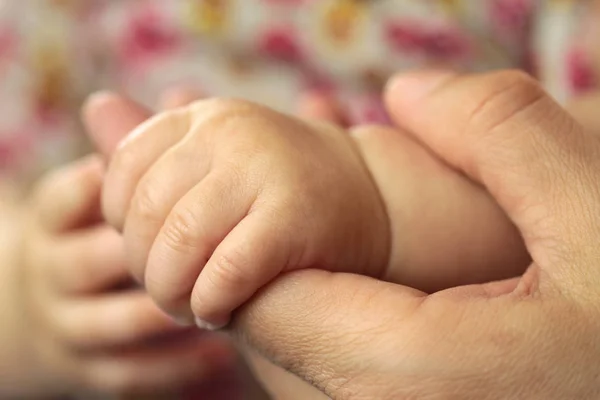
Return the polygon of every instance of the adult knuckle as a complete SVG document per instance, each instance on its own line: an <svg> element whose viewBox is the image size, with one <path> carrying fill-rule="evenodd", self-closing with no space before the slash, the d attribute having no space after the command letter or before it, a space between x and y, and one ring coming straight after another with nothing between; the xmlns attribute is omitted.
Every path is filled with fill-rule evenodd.
<svg viewBox="0 0 600 400"><path fill-rule="evenodd" d="M489 79L505 85L509 86L513 84L532 84L537 86L535 79L525 72L521 70L515 69L510 70L504 70L493 73L489 75Z"/></svg>
<svg viewBox="0 0 600 400"><path fill-rule="evenodd" d="M545 93L539 84L524 72L516 71L503 71L487 75L479 86L481 91L478 96L474 96L471 106L471 111L468 117L468 126L467 133L475 134L490 133L500 126L504 125L518 115L529 110L542 99L546 97Z"/></svg>

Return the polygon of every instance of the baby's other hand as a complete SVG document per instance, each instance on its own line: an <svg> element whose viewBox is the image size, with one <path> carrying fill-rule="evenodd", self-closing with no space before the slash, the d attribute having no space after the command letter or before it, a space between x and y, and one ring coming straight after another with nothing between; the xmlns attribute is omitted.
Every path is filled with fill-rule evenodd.
<svg viewBox="0 0 600 400"><path fill-rule="evenodd" d="M191 322L194 316L198 325L217 329L227 324L231 313L264 285L282 272L302 268L319 268L378 276L385 272L389 254L389 229L386 213L378 191L352 139L341 130L330 125L302 121L245 101L231 100L206 100L157 116L137 129L120 146L113 158L106 176L103 193L103 207L106 218L113 226L123 230L130 268L161 308L184 321Z"/></svg>
<svg viewBox="0 0 600 400"><path fill-rule="evenodd" d="M180 327L161 311L143 291L134 289L117 290L130 279L125 264L122 237L109 226L101 222L100 196L104 164L98 157L89 157L48 174L37 184L29 201L19 260L19 270L22 274L20 296L25 311L21 317L32 337L28 345L36 355L36 363L42 371L39 385L45 386L47 393L71 393L79 390L108 393L143 393L172 388L198 380L206 370L206 359L224 359L223 354L230 351L222 343L206 344L206 339ZM178 342L156 344L153 340L176 334Z"/></svg>

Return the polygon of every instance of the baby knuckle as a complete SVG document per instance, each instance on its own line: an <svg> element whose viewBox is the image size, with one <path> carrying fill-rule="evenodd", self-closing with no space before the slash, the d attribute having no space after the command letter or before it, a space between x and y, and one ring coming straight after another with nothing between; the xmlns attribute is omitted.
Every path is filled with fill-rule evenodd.
<svg viewBox="0 0 600 400"><path fill-rule="evenodd" d="M138 147L129 144L125 144L117 149L117 150L113 156L111 162L110 169L113 170L119 171L119 173L126 173L129 171L134 170L139 162L140 153Z"/></svg>
<svg viewBox="0 0 600 400"><path fill-rule="evenodd" d="M216 257L212 264L208 274L208 278L215 287L242 287L250 284L250 273L253 271L248 271L247 265L243 260L242 256L235 254L223 253L216 256Z"/></svg>
<svg viewBox="0 0 600 400"><path fill-rule="evenodd" d="M257 129L251 129L258 123L266 118L266 116L274 116L273 112L262 106L245 100L223 98L219 98L200 103L196 108L192 109L192 113L196 116L192 130L195 134L210 135L236 134L243 131L245 137L252 133L256 133Z"/></svg>
<svg viewBox="0 0 600 400"><path fill-rule="evenodd" d="M157 221L160 209L160 190L157 190L156 186L142 180L136 189L130 205L130 213L140 220L152 222Z"/></svg>
<svg viewBox="0 0 600 400"><path fill-rule="evenodd" d="M527 85L537 87L539 86L536 80L524 71L516 69L511 70L504 70L492 73L493 74L488 75L488 79L492 80L502 85L511 86L516 84Z"/></svg>
<svg viewBox="0 0 600 400"><path fill-rule="evenodd" d="M173 210L169 216L165 224L161 233L162 238L167 247L179 253L187 253L201 246L203 239L201 232L201 225L193 211L186 208L180 207Z"/></svg>

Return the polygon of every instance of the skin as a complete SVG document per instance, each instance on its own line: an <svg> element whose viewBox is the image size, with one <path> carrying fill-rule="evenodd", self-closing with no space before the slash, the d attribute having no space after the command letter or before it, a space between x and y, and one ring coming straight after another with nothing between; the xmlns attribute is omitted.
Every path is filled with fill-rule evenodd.
<svg viewBox="0 0 600 400"><path fill-rule="evenodd" d="M600 194L596 184L600 176L600 143L592 128L585 129L544 93L537 83L518 71L462 76L434 71L399 75L388 88L387 103L395 121L432 150L440 158L486 188L518 227L534 260L521 278L453 288L429 295L410 288L359 276L316 270L297 271L278 278L236 314L232 331L275 363L296 374L333 399L471 399L532 399L599 398L599 309L598 234Z"/></svg>
<svg viewBox="0 0 600 400"><path fill-rule="evenodd" d="M110 291L129 279L124 264L121 238L108 226L97 223L102 173L102 165L99 159L91 157L58 170L42 179L35 189L27 213L20 221L26 221L21 242L17 244L20 254L14 260L19 268L14 277L18 309L14 309L22 334L29 344L25 353L30 355L30 361L39 368L41 378L37 385L41 391L65 393L86 389L103 392L120 393L161 390L186 384L207 372L203 359L231 357L222 343L182 329L156 307L143 291ZM167 334L179 336L179 340L160 347L145 342Z"/></svg>
<svg viewBox="0 0 600 400"><path fill-rule="evenodd" d="M284 399L329 398L316 387L323 388L322 384L313 386L285 371L280 365L287 366L302 377L313 383L317 381L312 373L300 373L301 369L314 370L314 365L322 364L312 356L294 358L295 354L290 348L299 345L298 353L307 349L299 342L302 335L319 335L320 333L309 327L299 328L294 322L301 324L306 321L315 325L321 317L325 320L331 317L336 317L336 310L325 307L311 319L306 313L300 313L291 318L299 308L310 307L322 301L350 301L342 313L356 313L360 317L362 312L368 314L370 309L361 311L361 296L354 302L352 292L357 289L359 294L371 289L372 281L357 282L345 282L346 278L339 277L323 279L304 274L291 282L281 279L267 288L265 292L253 303L241 312L237 327L247 338L262 337L254 346L264 354L271 354L271 362L253 351L245 351L246 355L251 361L260 381L267 387L274 397ZM595 96L589 96L578 100L569 106L570 112L577 117L590 132L600 133L600 126L597 122L595 105L599 98ZM323 330L331 334L331 338L326 343L322 341L317 344L328 348L330 340L334 345L340 336L347 336L347 332L354 332L355 330L338 330L334 322L324 325ZM123 104L117 102L119 107L109 108L100 113L104 117L94 121L98 125L107 120L118 120L119 113L115 111L123 108ZM330 281L341 281L339 297L327 291L320 293L319 288ZM386 164L386 158L375 152L365 153L376 168L378 159ZM344 359L344 350L338 346L332 346L333 357L340 357L340 364ZM279 347L271 349L265 344L270 338L281 341ZM101 149L110 137L106 133L96 140ZM391 90L388 97L393 111L393 100L399 92ZM367 353L355 349L357 353L352 356L358 359L368 357ZM333 113L321 110L316 115L308 117L319 118L323 115L331 115ZM385 318L391 318L384 313L378 317L382 324ZM336 394L336 388L328 392L335 398L342 397ZM296 283L302 285L298 290L289 291ZM396 305L392 303L386 308L391 313ZM369 146L370 149L381 150L383 146ZM373 361L387 362L385 356ZM308 301L311 295L317 295L314 302ZM362 388L350 388L350 394L353 390L363 392ZM110 119L104 118L112 112L115 118ZM314 291L309 287L315 283L319 284ZM318 103L319 107L323 106L325 100L321 99ZM339 123L340 119L327 119L331 122ZM359 329L369 329L358 322ZM439 364L439 359L433 359L433 365ZM187 94L188 102L195 99ZM376 142L378 135L370 136ZM122 132L116 136L122 136L127 132ZM276 319L282 315L284 320ZM273 332L279 334L272 337ZM391 290L388 285L385 290ZM346 346L351 350L353 346ZM502 394L495 396L502 398ZM107 133L115 131L110 129ZM388 338L384 340L395 340Z"/></svg>
<svg viewBox="0 0 600 400"><path fill-rule="evenodd" d="M229 379L224 379L225 385L206 384L202 382L190 391L189 395L199 398L223 399L246 398L255 400L267 398L260 385L264 386L272 399L326 399L327 397L311 386L250 350L242 348L244 357L251 366L256 379L240 359L236 369L229 369ZM113 94L104 93L93 97L87 104L84 120L93 141L100 152L109 156L121 139L127 135L132 127L140 124L151 115L150 111L144 109L130 100ZM338 114L328 110L333 108L329 98L322 98L315 94L310 94L299 100L299 114L306 118L342 125L342 119L337 119ZM201 93L177 87L165 92L162 102L164 109L174 109L185 106L202 98ZM223 386L236 389L236 394L223 390ZM313 100L317 102L316 106L312 104ZM234 344L229 343L231 350ZM209 365L211 360L205 360ZM134 395L130 398L140 398Z"/></svg>
<svg viewBox="0 0 600 400"><path fill-rule="evenodd" d="M404 133L381 127L363 127L348 133L332 125L297 119L242 100L205 100L156 116L138 128L115 149L104 181L103 208L107 221L123 232L131 271L161 308L183 323L195 320L201 328L216 329L226 325L232 312L253 296L257 290L282 273L315 267L333 271L358 273L433 291L460 283L472 283L515 276L522 272L529 259L516 229L484 191L442 163Z"/></svg>
<svg viewBox="0 0 600 400"><path fill-rule="evenodd" d="M94 392L129 395L137 398L146 393L163 393L169 398L186 386L217 399L230 399L242 386L235 368L238 363L241 376L243 368L230 341L221 336L211 335L177 325L153 303L149 296L138 289L126 289L130 278L125 263L122 238L101 220L100 193L105 163L97 156L92 156L58 169L40 179L24 203L3 201L0 205L3 222L0 226L0 276L3 288L0 292L0 320L0 398L50 397L81 392ZM121 137L150 114L134 103L100 95L92 102L85 118L97 136L104 137L103 150L109 151ZM249 397L259 399L264 395L255 384L245 386Z"/></svg>

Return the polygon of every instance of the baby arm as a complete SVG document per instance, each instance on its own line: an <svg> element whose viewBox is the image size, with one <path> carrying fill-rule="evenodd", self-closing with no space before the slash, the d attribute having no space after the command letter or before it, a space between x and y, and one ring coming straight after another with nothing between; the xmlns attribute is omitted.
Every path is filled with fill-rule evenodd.
<svg viewBox="0 0 600 400"><path fill-rule="evenodd" d="M391 240L389 263L383 279L415 288L430 293L455 286L486 282L513 277L523 272L530 260L522 240L513 225L484 190L439 160L407 134L396 128L377 126L366 126L353 129L351 133L378 187L385 205L390 224Z"/></svg>

